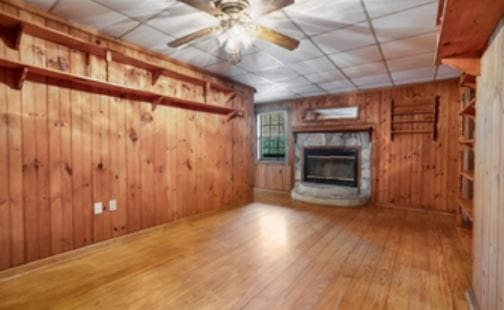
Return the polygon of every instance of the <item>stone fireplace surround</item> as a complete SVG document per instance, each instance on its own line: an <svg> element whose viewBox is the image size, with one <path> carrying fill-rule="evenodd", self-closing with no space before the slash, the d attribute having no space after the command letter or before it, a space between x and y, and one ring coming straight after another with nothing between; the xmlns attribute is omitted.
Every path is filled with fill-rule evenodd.
<svg viewBox="0 0 504 310"><path fill-rule="evenodd" d="M309 133L297 133L295 148L295 185L291 193L293 199L310 203L342 207L355 207L368 204L371 198L371 159L372 145L369 131L360 131L356 132L331 132ZM359 182L358 187L352 187L333 185L303 182L302 175L304 161L303 156L303 150L307 147L355 147L360 148L360 159Z"/></svg>

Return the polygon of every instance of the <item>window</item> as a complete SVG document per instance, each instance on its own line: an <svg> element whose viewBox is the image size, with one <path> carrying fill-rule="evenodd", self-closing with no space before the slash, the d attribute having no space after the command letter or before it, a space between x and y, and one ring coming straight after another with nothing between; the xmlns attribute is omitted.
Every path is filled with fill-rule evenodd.
<svg viewBox="0 0 504 310"><path fill-rule="evenodd" d="M257 121L258 154L258 159L266 161L281 161L285 160L286 150L286 113L282 111L278 112L271 112L258 114Z"/></svg>

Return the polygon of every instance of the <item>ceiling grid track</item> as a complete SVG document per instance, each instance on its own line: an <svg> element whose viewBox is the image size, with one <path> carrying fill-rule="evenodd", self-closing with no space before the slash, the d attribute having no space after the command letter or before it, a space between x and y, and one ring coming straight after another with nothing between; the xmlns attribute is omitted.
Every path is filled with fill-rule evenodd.
<svg viewBox="0 0 504 310"><path fill-rule="evenodd" d="M372 34L375 41L375 43L378 49L382 59L382 61L385 67L390 80L390 81L394 87L395 83L393 79L386 59L383 52L380 41L379 41L370 16L366 6L364 2L364 0L360 0L360 3L366 17Z"/></svg>

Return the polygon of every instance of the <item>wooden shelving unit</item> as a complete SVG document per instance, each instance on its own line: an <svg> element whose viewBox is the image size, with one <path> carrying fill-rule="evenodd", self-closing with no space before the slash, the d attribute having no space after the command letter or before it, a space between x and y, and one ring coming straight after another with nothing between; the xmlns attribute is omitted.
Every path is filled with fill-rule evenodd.
<svg viewBox="0 0 504 310"><path fill-rule="evenodd" d="M427 134L431 135L433 140L437 140L437 126L439 115L439 97L437 97L431 102L419 102L397 103L393 99L391 103L391 140L393 140L395 135L404 135Z"/></svg>
<svg viewBox="0 0 504 310"><path fill-rule="evenodd" d="M158 104L166 104L213 113L233 115L241 115L241 111L230 109L209 104L210 92L213 89L223 92L227 94L227 101L231 100L236 94L235 90L225 85L181 73L125 54L117 50L112 49L104 45L102 41L98 39L93 42L84 40L50 28L38 25L1 11L0 16L0 35L11 48L19 49L21 40L25 34L68 47L75 50L85 52L87 56L92 55L105 59L107 63L107 79L108 75L108 66L112 61L137 67L151 72L152 80L152 85L155 85L161 76L165 76L202 87L205 103L191 102L181 98L166 96L109 82L93 79L89 77L74 75L66 72L33 66L1 58L0 66L16 70L20 79L20 88L25 77L35 75L54 78L73 82L83 86L91 86L103 90L107 90L136 95L151 100Z"/></svg>
<svg viewBox="0 0 504 310"><path fill-rule="evenodd" d="M471 230L474 214L473 195L473 191L475 179L474 174L474 149L475 139L474 132L476 117L476 96L475 92L476 86L476 78L468 74L462 74L460 81L461 90L460 111L461 120L460 125L460 133L459 142L460 146L459 155L459 191L456 199L457 207L457 220L462 230L466 230L465 235L468 239L472 234Z"/></svg>

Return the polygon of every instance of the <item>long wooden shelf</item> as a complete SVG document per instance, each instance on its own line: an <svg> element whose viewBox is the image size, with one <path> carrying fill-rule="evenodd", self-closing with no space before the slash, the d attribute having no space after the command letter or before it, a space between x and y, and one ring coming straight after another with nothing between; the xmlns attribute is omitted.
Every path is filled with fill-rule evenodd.
<svg viewBox="0 0 504 310"><path fill-rule="evenodd" d="M468 147L474 147L474 139L470 139L463 137L459 137L459 143Z"/></svg>
<svg viewBox="0 0 504 310"><path fill-rule="evenodd" d="M473 98L468 105L467 105L462 109L460 113L461 115L472 116L474 117L476 113L475 100L477 99Z"/></svg>
<svg viewBox="0 0 504 310"><path fill-rule="evenodd" d="M474 171L462 170L461 172L460 170L460 175L465 178L471 181L474 181Z"/></svg>
<svg viewBox="0 0 504 310"><path fill-rule="evenodd" d="M464 72L461 76L460 84L459 82L460 87L466 87L472 89L476 89L476 77L472 75L465 73Z"/></svg>
<svg viewBox="0 0 504 310"><path fill-rule="evenodd" d="M23 85L23 81L36 76L54 79L62 81L66 81L72 83L76 86L85 87L85 91L94 91L99 90L121 95L129 95L153 103L153 109L157 105L162 105L171 106L211 113L227 115L230 119L236 116L242 116L244 112L234 109L206 103L193 101L177 97L169 96L143 89L135 88L120 84L105 81L48 68L39 67L5 59L0 59L0 67L6 68L12 70L16 74L17 78L15 87L20 89Z"/></svg>
<svg viewBox="0 0 504 310"><path fill-rule="evenodd" d="M473 200L465 199L461 197L457 197L456 199L457 203L461 208L466 216L472 221L473 219Z"/></svg>
<svg viewBox="0 0 504 310"><path fill-rule="evenodd" d="M19 44L23 35L26 34L58 44L112 61L130 65L150 71L152 74L152 84L156 84L158 78L162 75L204 87L206 92L210 89L216 89L234 95L234 90L226 85L214 82L210 83L206 80L177 72L152 63L129 56L119 51L111 49L105 46L102 41L98 40L91 42L75 37L59 31L35 24L4 12L0 12L0 35L9 41L12 48L19 49Z"/></svg>

